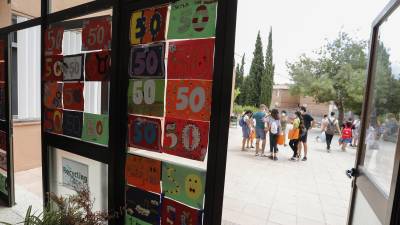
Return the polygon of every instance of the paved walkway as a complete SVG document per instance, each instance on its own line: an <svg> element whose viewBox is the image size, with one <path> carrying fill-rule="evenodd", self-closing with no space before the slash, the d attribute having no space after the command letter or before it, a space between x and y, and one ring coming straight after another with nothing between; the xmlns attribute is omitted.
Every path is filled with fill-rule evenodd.
<svg viewBox="0 0 400 225"><path fill-rule="evenodd" d="M224 201L223 220L224 225L238 224L245 225L345 225L351 188L351 181L345 174L345 170L353 167L355 156L355 148L350 148L345 152L340 151L337 142L337 136L333 141L334 145L331 153L327 153L323 143L316 143L317 128L309 132L309 154L307 162L293 162L288 160L292 153L289 146L280 148L279 161L273 161L267 158L255 157L254 150L246 152L240 151L241 145L241 130L239 126L230 130Z"/></svg>

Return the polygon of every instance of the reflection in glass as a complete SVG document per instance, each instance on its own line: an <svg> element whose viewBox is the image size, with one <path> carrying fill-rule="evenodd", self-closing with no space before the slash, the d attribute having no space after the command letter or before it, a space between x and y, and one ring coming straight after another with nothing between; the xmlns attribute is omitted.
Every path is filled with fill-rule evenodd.
<svg viewBox="0 0 400 225"><path fill-rule="evenodd" d="M388 196L390 192L390 188L397 142L399 128L400 108L400 47L396 33L400 16L397 10L380 28L378 42L376 47L375 68L373 76L371 103L369 110L369 115L368 124L365 142L366 144L366 152L364 164L371 178L382 191Z"/></svg>

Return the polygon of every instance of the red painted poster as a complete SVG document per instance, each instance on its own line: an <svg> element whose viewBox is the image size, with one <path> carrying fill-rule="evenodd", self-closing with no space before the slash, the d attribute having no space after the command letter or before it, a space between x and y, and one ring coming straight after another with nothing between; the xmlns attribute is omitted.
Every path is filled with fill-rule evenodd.
<svg viewBox="0 0 400 225"><path fill-rule="evenodd" d="M110 79L111 67L111 51L105 50L107 51L94 52L86 54L85 67L85 80L88 81L107 81Z"/></svg>
<svg viewBox="0 0 400 225"><path fill-rule="evenodd" d="M130 29L130 40L132 45L149 43L152 42L165 40L165 32L167 19L168 5L160 8L151 8L137 11L133 12L131 16Z"/></svg>
<svg viewBox="0 0 400 225"><path fill-rule="evenodd" d="M201 225L202 223L202 212L196 209L187 206L175 201L171 200L167 198L163 198L162 203L162 213L161 224L172 225Z"/></svg>
<svg viewBox="0 0 400 225"><path fill-rule="evenodd" d="M5 62L1 62L0 60L0 81L3 81L4 83L5 79Z"/></svg>
<svg viewBox="0 0 400 225"><path fill-rule="evenodd" d="M0 132L0 149L4 151L7 151L7 134L5 132L1 131Z"/></svg>
<svg viewBox="0 0 400 225"><path fill-rule="evenodd" d="M50 109L45 109L44 116L44 130L47 132L62 134L63 132L62 126L63 116L63 111L59 109L52 110Z"/></svg>
<svg viewBox="0 0 400 225"><path fill-rule="evenodd" d="M213 80L214 47L214 39L201 39L197 40L179 41L169 43L168 64L168 79L190 79Z"/></svg>
<svg viewBox="0 0 400 225"><path fill-rule="evenodd" d="M63 90L63 103L64 109L66 109L82 111L84 110L84 99L83 95L84 83L76 82L73 82L69 83L64 83Z"/></svg>
<svg viewBox="0 0 400 225"><path fill-rule="evenodd" d="M183 119L167 118L169 117L165 118L164 131L163 152L174 155L179 156L190 159L196 160L203 161L207 152L209 131L209 122L187 120Z"/></svg>
<svg viewBox="0 0 400 225"><path fill-rule="evenodd" d="M5 60L5 56L4 58L5 52L5 44L4 40L0 40L0 61L1 61Z"/></svg>
<svg viewBox="0 0 400 225"><path fill-rule="evenodd" d="M63 39L64 29L63 27L53 27L51 26L45 30L45 38L44 36L45 42L45 54L48 55L57 55L62 53L62 43Z"/></svg>
<svg viewBox="0 0 400 225"><path fill-rule="evenodd" d="M6 92L6 86L4 82L0 82L0 120L5 120L6 118L6 101L7 97Z"/></svg>
<svg viewBox="0 0 400 225"><path fill-rule="evenodd" d="M48 81L50 82L44 82L44 97L43 99L45 107L46 107L49 109L62 108L62 95L63 91L62 90L63 84L58 82L52 81Z"/></svg>
<svg viewBox="0 0 400 225"><path fill-rule="evenodd" d="M7 171L7 153L3 151L0 150L0 168L4 170L5 171Z"/></svg>
<svg viewBox="0 0 400 225"><path fill-rule="evenodd" d="M139 188L148 191L152 192L161 193L160 181L161 179L161 161L146 158L128 154L126 164L126 179L128 184Z"/></svg>
<svg viewBox="0 0 400 225"><path fill-rule="evenodd" d="M42 80L47 81L62 81L63 79L63 56L61 55L52 55L54 56L49 56L45 57L45 65L42 72Z"/></svg>
<svg viewBox="0 0 400 225"><path fill-rule="evenodd" d="M82 35L82 50L85 51L105 49L111 49L111 39L112 35L111 24L112 21L110 16L106 16L104 17L99 17L86 20L83 22Z"/></svg>
<svg viewBox="0 0 400 225"><path fill-rule="evenodd" d="M212 85L212 81L198 80L167 80L166 117L171 117L185 119L189 119L206 121L210 121L211 109Z"/></svg>
<svg viewBox="0 0 400 225"><path fill-rule="evenodd" d="M145 117L130 115L128 117L128 146L131 147L147 150L158 152L161 152L161 120L159 119Z"/></svg>

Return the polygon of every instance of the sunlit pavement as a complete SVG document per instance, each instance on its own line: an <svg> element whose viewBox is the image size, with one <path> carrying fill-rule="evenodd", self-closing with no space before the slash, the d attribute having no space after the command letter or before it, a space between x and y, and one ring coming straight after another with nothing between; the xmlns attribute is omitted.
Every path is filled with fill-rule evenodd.
<svg viewBox="0 0 400 225"><path fill-rule="evenodd" d="M327 153L324 143L316 143L316 136L321 132L316 128L310 131L309 138L309 150L308 161L293 162L288 160L292 154L290 147L280 147L279 160L273 161L267 158L254 157L254 148L246 152L240 151L241 145L241 127L230 129L226 176L223 221L223 225L232 225L236 224L247 225L345 225L350 197L351 181L345 174L345 170L353 167L356 152L355 148L348 148L346 152L340 151L337 135L332 142L332 153ZM269 144L265 150L269 150Z"/></svg>

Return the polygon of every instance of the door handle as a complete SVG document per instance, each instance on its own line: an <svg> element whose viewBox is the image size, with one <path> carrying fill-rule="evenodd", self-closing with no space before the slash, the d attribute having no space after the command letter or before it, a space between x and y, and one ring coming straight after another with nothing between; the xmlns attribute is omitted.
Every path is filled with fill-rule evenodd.
<svg viewBox="0 0 400 225"><path fill-rule="evenodd" d="M355 168L351 168L353 169L346 170L346 175L351 179L353 177L357 176L357 170Z"/></svg>

